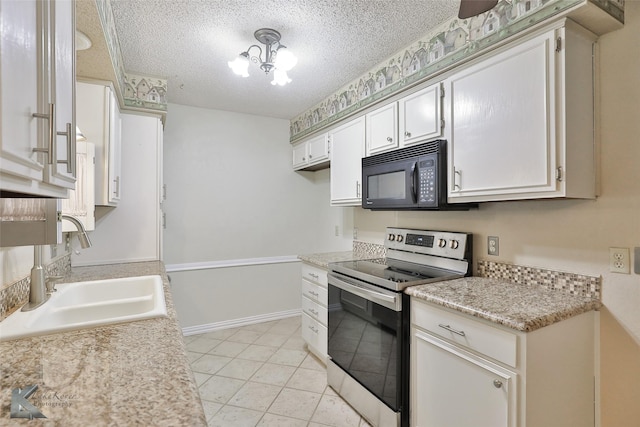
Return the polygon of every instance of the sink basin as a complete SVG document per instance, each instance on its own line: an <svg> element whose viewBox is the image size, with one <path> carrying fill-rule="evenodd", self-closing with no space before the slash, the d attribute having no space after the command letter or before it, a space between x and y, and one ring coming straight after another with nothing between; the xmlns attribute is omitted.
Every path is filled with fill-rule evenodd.
<svg viewBox="0 0 640 427"><path fill-rule="evenodd" d="M167 316L162 279L159 275L58 284L57 291L52 294L49 300L35 310L25 312L18 310L0 323L0 341L43 335L60 332Z"/></svg>

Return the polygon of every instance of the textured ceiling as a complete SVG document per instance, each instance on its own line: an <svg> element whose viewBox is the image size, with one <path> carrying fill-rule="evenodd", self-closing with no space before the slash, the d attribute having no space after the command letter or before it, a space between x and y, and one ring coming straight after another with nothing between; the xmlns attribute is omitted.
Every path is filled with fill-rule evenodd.
<svg viewBox="0 0 640 427"><path fill-rule="evenodd" d="M303 112L389 57L426 34L430 28L457 14L460 0L264 0L260 2L242 0L111 0L126 72L168 78L168 99L173 103L290 119ZM253 63L249 69L250 77L244 78L234 75L226 64L257 41L252 37L255 30L264 27L274 28L282 34L282 41L298 58L298 65L288 73L293 82L283 87L270 85L272 76L267 76Z"/></svg>

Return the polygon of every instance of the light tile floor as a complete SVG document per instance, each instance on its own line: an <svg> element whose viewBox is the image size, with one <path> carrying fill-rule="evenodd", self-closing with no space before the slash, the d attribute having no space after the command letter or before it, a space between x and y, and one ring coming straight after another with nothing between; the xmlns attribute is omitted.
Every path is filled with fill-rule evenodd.
<svg viewBox="0 0 640 427"><path fill-rule="evenodd" d="M325 366L306 350L300 329L301 317L297 316L289 318L185 337L189 360L197 383L209 426L232 427L257 426L364 427L370 425L331 389L327 386Z"/></svg>

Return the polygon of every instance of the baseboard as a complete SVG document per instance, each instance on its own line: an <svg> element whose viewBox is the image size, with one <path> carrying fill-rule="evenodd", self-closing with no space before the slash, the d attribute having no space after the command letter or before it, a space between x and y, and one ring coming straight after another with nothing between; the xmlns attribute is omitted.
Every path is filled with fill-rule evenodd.
<svg viewBox="0 0 640 427"><path fill-rule="evenodd" d="M291 310L283 311L248 317L213 323L182 328L183 335L187 336L205 333L225 329L276 320L297 316L302 313L302 309L293 309Z"/></svg>

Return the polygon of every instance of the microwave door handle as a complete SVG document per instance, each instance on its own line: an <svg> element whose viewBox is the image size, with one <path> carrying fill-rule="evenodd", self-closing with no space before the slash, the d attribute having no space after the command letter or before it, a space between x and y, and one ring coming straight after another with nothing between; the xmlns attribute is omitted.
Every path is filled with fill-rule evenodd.
<svg viewBox="0 0 640 427"><path fill-rule="evenodd" d="M416 162L412 165L411 172L411 194L413 199L413 203L417 203L417 188L418 184L417 180L418 174L417 167L418 163Z"/></svg>

